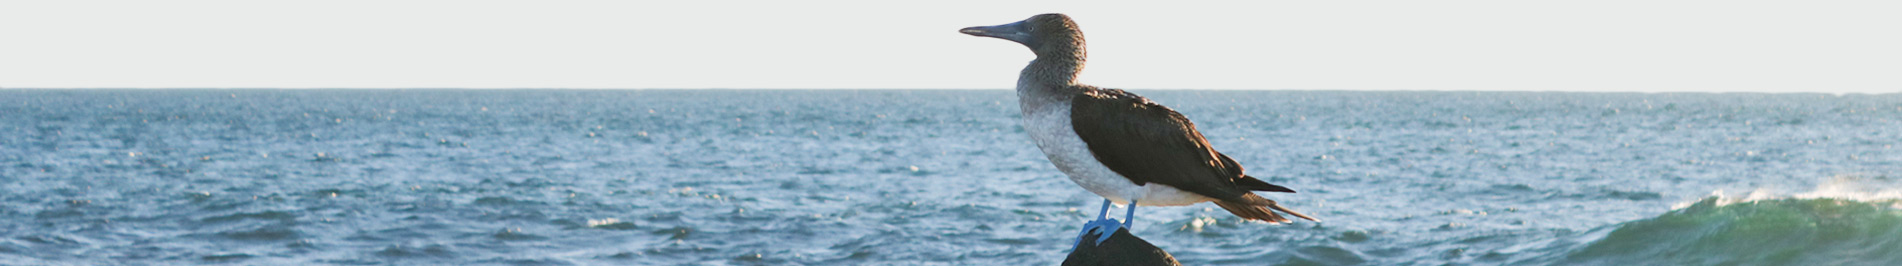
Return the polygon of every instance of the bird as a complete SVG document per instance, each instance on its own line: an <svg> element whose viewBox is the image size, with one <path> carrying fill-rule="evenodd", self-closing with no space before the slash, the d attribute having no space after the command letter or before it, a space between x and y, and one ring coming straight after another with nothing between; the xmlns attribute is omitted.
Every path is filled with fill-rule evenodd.
<svg viewBox="0 0 1902 266"><path fill-rule="evenodd" d="M1252 191L1296 193L1291 189L1244 174L1241 164L1214 149L1188 118L1174 110L1133 93L1076 83L1077 74L1083 69L1086 53L1083 33L1073 19L1063 13L1038 14L1021 21L999 25L961 28L960 32L968 35L1009 40L1029 48L1037 56L1020 73L1016 86L1025 131L1053 165L1079 186L1106 199L1098 217L1086 224L1078 238L1079 246L1084 236L1099 230L1098 245L1115 231L1130 228L1136 206L1180 206L1212 201L1218 206L1243 219L1279 223L1291 222L1284 214L1318 222L1315 218L1280 205ZM1127 213L1120 224L1105 216L1113 202L1127 206Z"/></svg>

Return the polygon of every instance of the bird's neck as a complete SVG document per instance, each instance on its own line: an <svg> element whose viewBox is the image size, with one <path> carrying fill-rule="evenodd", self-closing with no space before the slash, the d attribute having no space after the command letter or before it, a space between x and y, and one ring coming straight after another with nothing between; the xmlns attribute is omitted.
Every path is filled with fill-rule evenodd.
<svg viewBox="0 0 1902 266"><path fill-rule="evenodd" d="M1034 50L1037 56L1020 74L1018 89L1020 94L1029 95L1037 95L1066 94L1073 93L1076 77L1083 68L1086 55L1082 40L1078 37L1071 40L1049 42Z"/></svg>

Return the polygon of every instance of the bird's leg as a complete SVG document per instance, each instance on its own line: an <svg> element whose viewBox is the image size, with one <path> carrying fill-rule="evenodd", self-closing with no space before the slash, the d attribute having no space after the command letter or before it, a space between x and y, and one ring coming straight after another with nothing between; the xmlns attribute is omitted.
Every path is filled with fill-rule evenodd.
<svg viewBox="0 0 1902 266"><path fill-rule="evenodd" d="M1095 220L1102 220L1107 219L1106 216L1107 212L1112 205L1112 201L1108 199L1105 199L1099 212L1099 216Z"/></svg>
<svg viewBox="0 0 1902 266"><path fill-rule="evenodd" d="M1123 222L1123 228L1128 229L1133 228L1133 215L1137 205L1136 200L1132 199L1126 207L1127 210L1125 218Z"/></svg>
<svg viewBox="0 0 1902 266"><path fill-rule="evenodd" d="M1106 199L1097 219L1088 222L1084 225L1072 250L1080 246L1085 237L1094 231L1100 231L1099 236L1094 243L1099 244L1106 240L1118 230L1121 230L1124 224L1118 222L1112 219L1106 217L1107 212L1113 201Z"/></svg>

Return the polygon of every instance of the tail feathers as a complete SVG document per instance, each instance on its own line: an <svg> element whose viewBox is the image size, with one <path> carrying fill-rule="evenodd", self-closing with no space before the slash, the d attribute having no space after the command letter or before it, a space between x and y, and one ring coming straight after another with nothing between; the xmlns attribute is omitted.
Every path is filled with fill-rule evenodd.
<svg viewBox="0 0 1902 266"><path fill-rule="evenodd" d="M1274 213L1262 207L1225 201L1216 201L1215 203L1219 206L1237 216L1249 220L1257 220L1272 223L1282 223L1291 222L1291 220Z"/></svg>
<svg viewBox="0 0 1902 266"><path fill-rule="evenodd" d="M1268 183L1259 179L1245 175L1234 182L1241 188L1253 191L1263 191L1278 192L1295 193L1294 190L1281 186Z"/></svg>
<svg viewBox="0 0 1902 266"><path fill-rule="evenodd" d="M1287 223L1292 221L1275 212L1277 211L1312 221L1319 222L1319 220L1312 217L1282 206L1275 202L1250 193L1242 197L1242 201L1226 201L1220 200L1214 201L1217 205L1237 216L1249 220L1257 220L1272 223Z"/></svg>
<svg viewBox="0 0 1902 266"><path fill-rule="evenodd" d="M1315 222L1320 222L1319 220L1310 216L1304 214L1282 206L1278 204L1271 204L1265 207L1267 207L1274 210L1301 218L1307 220Z"/></svg>

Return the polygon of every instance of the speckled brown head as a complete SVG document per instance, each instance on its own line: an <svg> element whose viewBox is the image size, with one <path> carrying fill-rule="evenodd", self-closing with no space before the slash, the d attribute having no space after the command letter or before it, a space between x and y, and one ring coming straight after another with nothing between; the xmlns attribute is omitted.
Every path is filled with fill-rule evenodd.
<svg viewBox="0 0 1902 266"><path fill-rule="evenodd" d="M1066 15L1054 13L1037 15L1021 21L1001 25L991 26L968 27L960 30L960 32L976 36L1000 38L1020 43L1040 53L1047 51L1056 52L1069 52L1065 50L1083 50L1083 35L1075 22Z"/></svg>
<svg viewBox="0 0 1902 266"><path fill-rule="evenodd" d="M999 38L1019 43L1031 49L1038 57L1036 64L1047 64L1043 67L1054 76L1067 76L1072 77L1081 70L1086 54L1083 34L1075 22L1066 15L1054 13L1037 15L1021 21L1000 25L962 28L959 32L975 36Z"/></svg>

